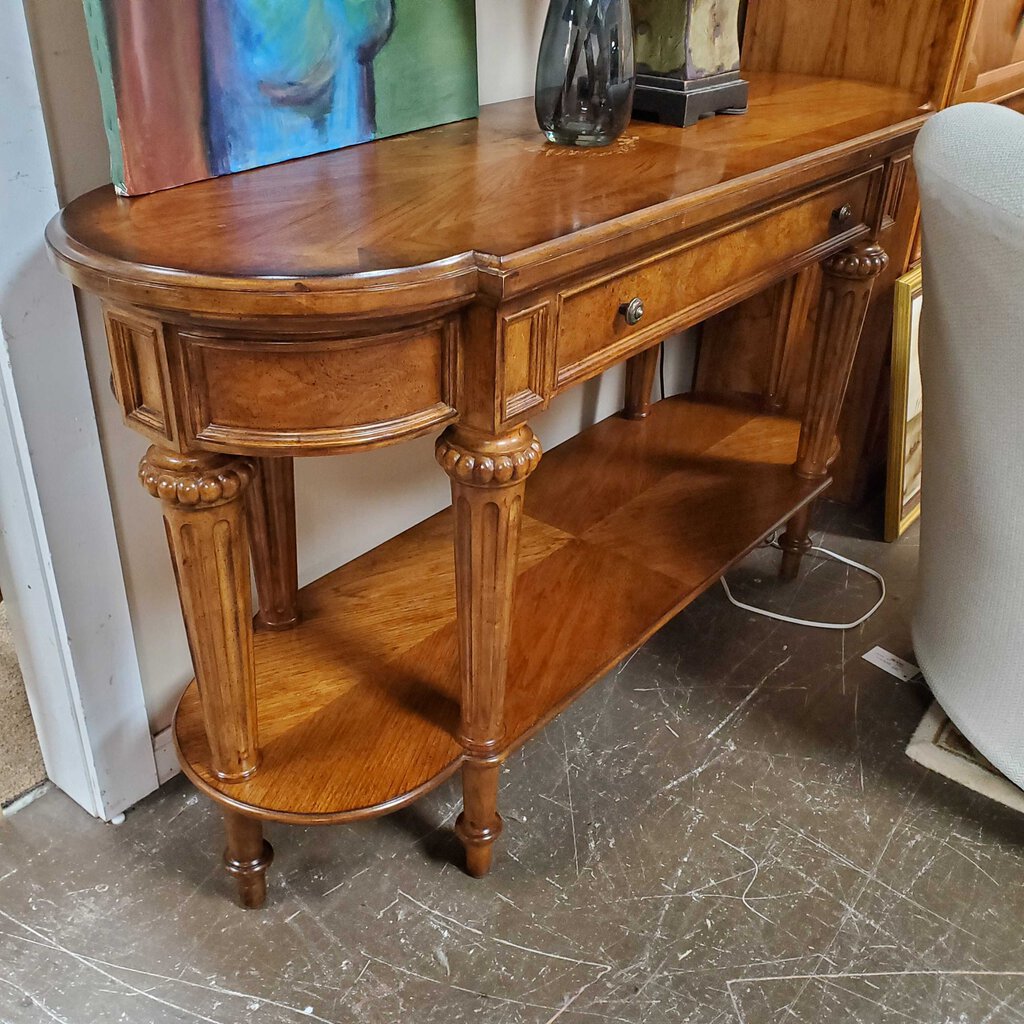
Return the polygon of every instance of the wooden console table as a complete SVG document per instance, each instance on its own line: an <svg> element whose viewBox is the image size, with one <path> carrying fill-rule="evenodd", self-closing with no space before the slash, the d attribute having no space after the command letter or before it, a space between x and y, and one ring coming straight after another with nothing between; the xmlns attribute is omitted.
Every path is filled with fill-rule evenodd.
<svg viewBox="0 0 1024 1024"><path fill-rule="evenodd" d="M910 148L926 114L908 92L857 81L753 74L751 113L686 129L636 124L609 150L574 151L544 143L527 100L492 106L470 121L132 200L102 188L75 201L48 227L48 241L66 275L103 301L116 393L128 425L154 442L140 467L141 482L161 503L196 675L181 699L174 726L181 765L194 784L223 808L227 824L226 864L247 907L261 905L272 852L262 837L262 820L321 825L372 817L405 806L462 768L464 810L456 825L472 875L487 873L502 824L496 805L501 761L773 530L787 521L782 573L793 577L808 546L809 505L828 485L837 419L872 283L887 261L874 239L898 205ZM651 404L658 342L816 261L825 267L810 398L801 424L752 408L729 408L689 396ZM292 458L363 450L440 430L436 457L451 479L454 507L299 591L297 587ZM542 457L527 420L554 397L628 359L625 410ZM261 610L253 622L250 550Z"/></svg>

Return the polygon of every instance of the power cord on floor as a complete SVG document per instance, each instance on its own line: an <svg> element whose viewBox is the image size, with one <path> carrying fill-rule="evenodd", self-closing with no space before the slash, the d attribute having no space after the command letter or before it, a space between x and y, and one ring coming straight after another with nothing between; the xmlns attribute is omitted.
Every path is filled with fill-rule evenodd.
<svg viewBox="0 0 1024 1024"><path fill-rule="evenodd" d="M809 550L861 571L878 581L881 591L881 595L875 605L866 613L855 621L850 623L832 623L800 619L747 604L739 601L734 597L724 576L720 580L730 602L739 609L775 620L792 624L814 628L834 630L850 630L858 627L870 619L878 610L884 602L886 595L886 587L884 577L874 569L820 546L814 545ZM765 544L780 549L776 537L772 536Z"/></svg>

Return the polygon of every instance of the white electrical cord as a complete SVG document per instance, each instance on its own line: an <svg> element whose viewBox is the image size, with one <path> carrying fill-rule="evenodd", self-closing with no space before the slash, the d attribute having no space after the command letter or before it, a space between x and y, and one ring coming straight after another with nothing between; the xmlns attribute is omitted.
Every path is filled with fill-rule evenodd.
<svg viewBox="0 0 1024 1024"><path fill-rule="evenodd" d="M730 602L737 608L778 621L808 627L833 630L849 630L859 627L874 615L884 602L886 595L885 580L879 572L867 566L820 546L812 546L810 550L864 572L878 581L881 589L881 595L875 605L866 613L854 622L848 623L830 623L800 619L746 604L735 599L724 576L720 580ZM768 546L779 547L778 543L773 539L767 542Z"/></svg>

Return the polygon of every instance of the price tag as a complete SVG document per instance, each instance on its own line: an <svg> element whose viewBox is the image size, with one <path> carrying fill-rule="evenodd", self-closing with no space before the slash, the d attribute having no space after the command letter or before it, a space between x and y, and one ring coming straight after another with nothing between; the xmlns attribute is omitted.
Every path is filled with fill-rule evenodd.
<svg viewBox="0 0 1024 1024"><path fill-rule="evenodd" d="M863 659L902 681L906 682L916 678L920 675L920 669L915 665L895 655L879 646L877 646L863 655Z"/></svg>

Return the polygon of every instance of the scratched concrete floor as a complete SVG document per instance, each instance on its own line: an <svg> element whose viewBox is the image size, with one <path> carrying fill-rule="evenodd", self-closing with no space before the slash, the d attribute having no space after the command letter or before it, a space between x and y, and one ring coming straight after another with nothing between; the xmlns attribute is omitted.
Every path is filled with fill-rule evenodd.
<svg viewBox="0 0 1024 1024"><path fill-rule="evenodd" d="M325 830L271 829L278 856L269 906L256 914L235 909L219 867L220 828L214 811L180 779L134 810L120 828L95 823L54 792L0 826L0 1019L6 1024L358 1022L581 1024L597 1021L760 1024L835 1021L993 1024L1024 1020L1024 831L1020 817L925 771L905 758L904 747L930 700L922 684L901 684L859 658L876 643L909 656L907 616L916 556L914 533L894 548L866 540L868 523L826 506L819 517L835 547L882 568L892 589L889 603L870 624L849 635L810 631L757 619L731 608L716 587L513 759L502 783L507 832L493 876L475 883L451 865L457 792L451 784L413 809L375 823ZM732 574L740 590L816 616L852 616L871 602L873 585L830 563L817 563L801 583L783 591L771 582L766 551Z"/></svg>

